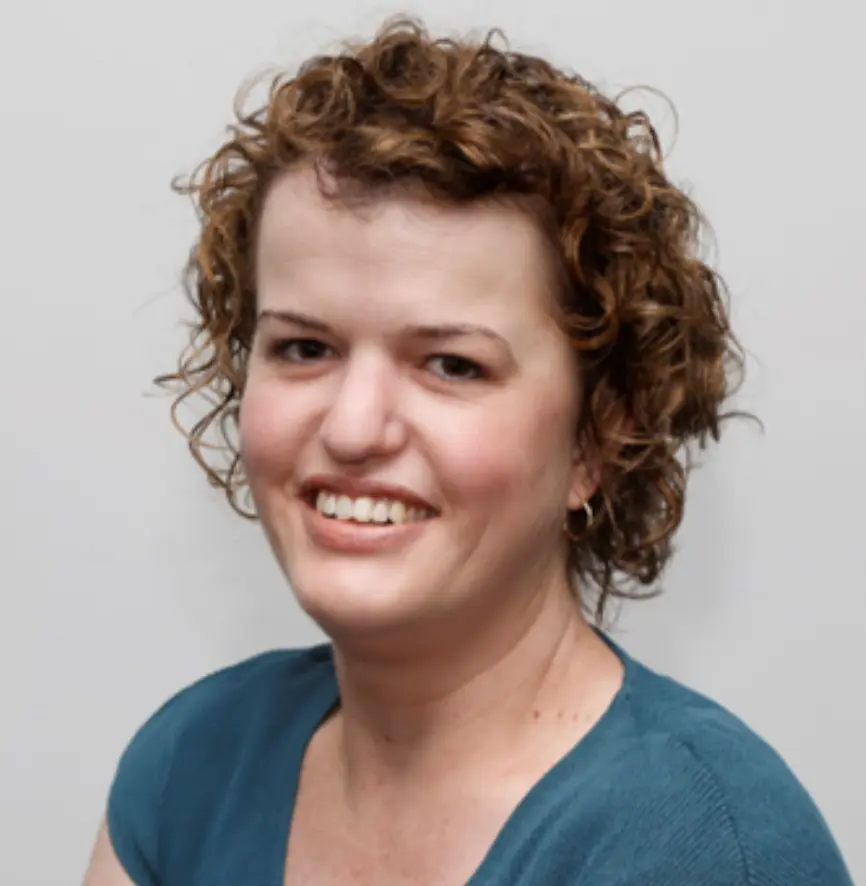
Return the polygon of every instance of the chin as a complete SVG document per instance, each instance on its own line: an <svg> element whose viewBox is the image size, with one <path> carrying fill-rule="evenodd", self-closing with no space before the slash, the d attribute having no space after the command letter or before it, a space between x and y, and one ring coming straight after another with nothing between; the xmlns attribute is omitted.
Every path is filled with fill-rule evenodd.
<svg viewBox="0 0 866 886"><path fill-rule="evenodd" d="M429 575L421 582L419 577L414 581L395 575L394 570L382 564L349 562L341 564L332 564L325 568L305 568L301 565L289 571L289 582L302 609L330 636L405 627L424 619L436 607L432 604L436 597L431 590L426 593L424 586L431 587Z"/></svg>

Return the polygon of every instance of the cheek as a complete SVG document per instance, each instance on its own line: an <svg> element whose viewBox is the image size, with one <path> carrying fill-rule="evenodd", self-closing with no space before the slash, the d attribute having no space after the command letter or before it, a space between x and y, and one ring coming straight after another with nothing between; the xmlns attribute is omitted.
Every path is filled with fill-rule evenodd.
<svg viewBox="0 0 866 886"><path fill-rule="evenodd" d="M459 498L471 497L476 501L499 499L515 495L524 500L542 501L566 499L572 443L570 415L561 403L535 399L532 403L521 398L519 402L482 411L468 419L440 423L432 436L439 454L437 470L443 483L451 488Z"/></svg>
<svg viewBox="0 0 866 886"><path fill-rule="evenodd" d="M254 484L263 477L281 476L290 471L295 463L301 435L296 407L284 393L265 383L255 383L248 385L241 400L239 420L240 451L250 482Z"/></svg>

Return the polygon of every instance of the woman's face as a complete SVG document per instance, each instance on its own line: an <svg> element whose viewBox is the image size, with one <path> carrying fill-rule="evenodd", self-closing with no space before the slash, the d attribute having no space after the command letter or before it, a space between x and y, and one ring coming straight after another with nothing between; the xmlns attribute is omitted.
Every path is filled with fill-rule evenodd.
<svg viewBox="0 0 866 886"><path fill-rule="evenodd" d="M579 507L587 493L572 455L578 393L573 353L549 311L552 299L544 241L534 221L516 208L492 204L455 208L404 197L384 197L358 210L320 197L311 171L298 168L277 181L268 196L260 224L257 261L259 321L241 411L241 449L256 506L271 544L302 606L330 635L449 623L482 625L543 587L566 582L561 528L567 507Z"/></svg>

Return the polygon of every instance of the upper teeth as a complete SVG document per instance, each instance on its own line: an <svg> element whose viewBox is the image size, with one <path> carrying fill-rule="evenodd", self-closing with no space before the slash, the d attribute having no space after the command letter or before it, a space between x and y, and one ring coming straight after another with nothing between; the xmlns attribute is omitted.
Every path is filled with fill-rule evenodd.
<svg viewBox="0 0 866 886"><path fill-rule="evenodd" d="M370 522L382 524L389 523L400 524L426 518L429 514L426 510L410 507L399 501L364 497L353 499L345 495L336 495L321 490L317 496L315 505L318 511L327 516L343 520L352 520L365 523Z"/></svg>

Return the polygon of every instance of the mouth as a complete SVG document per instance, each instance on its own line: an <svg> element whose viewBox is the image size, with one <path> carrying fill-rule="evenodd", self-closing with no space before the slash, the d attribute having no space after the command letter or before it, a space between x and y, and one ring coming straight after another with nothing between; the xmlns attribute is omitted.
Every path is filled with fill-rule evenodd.
<svg viewBox="0 0 866 886"><path fill-rule="evenodd" d="M302 497L306 504L326 519L345 523L372 526L398 526L430 520L437 516L436 510L399 493L379 494L372 492L355 495L312 484L303 492Z"/></svg>

